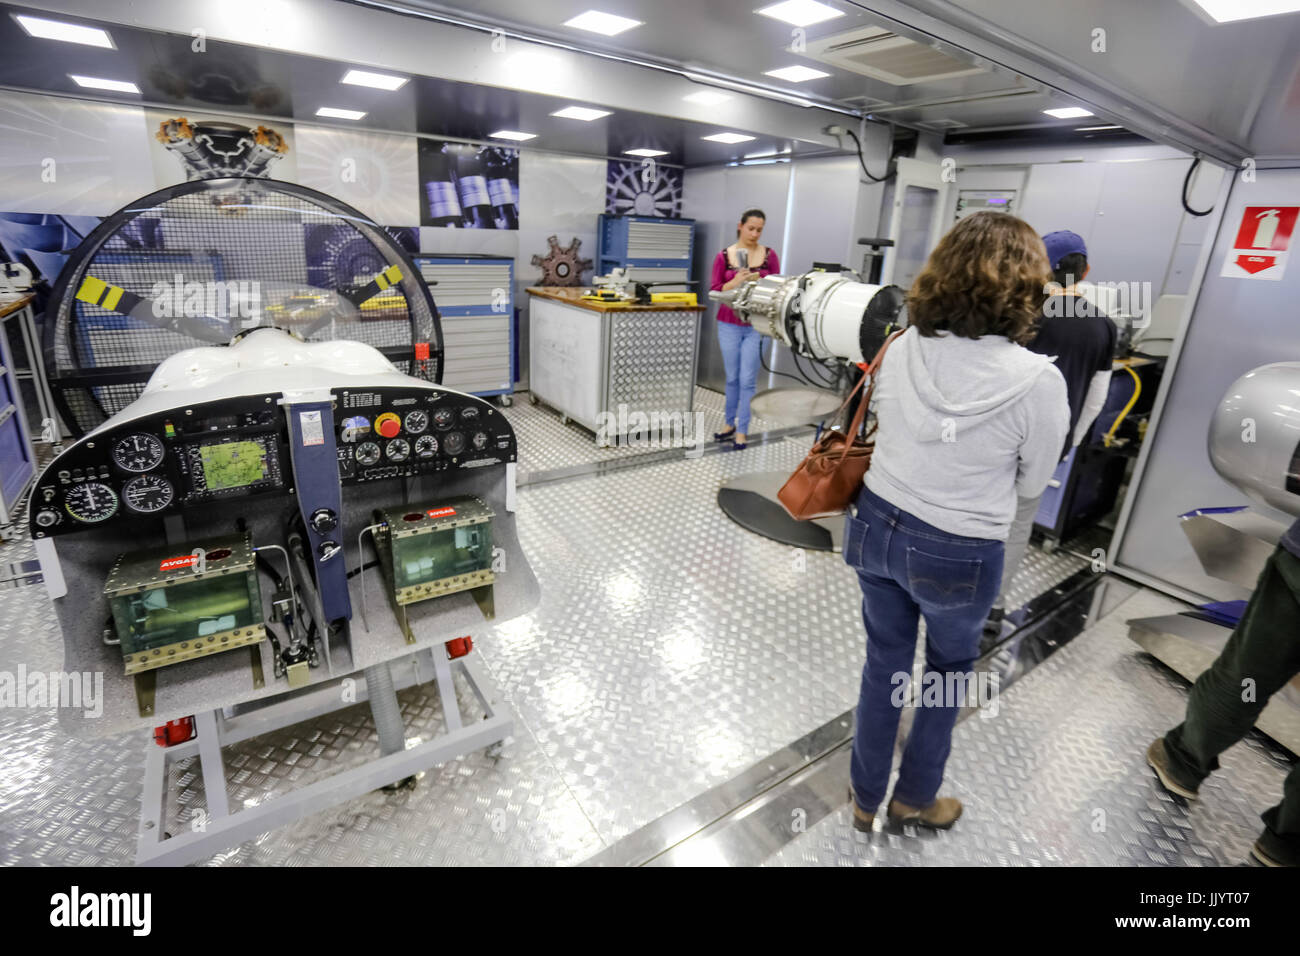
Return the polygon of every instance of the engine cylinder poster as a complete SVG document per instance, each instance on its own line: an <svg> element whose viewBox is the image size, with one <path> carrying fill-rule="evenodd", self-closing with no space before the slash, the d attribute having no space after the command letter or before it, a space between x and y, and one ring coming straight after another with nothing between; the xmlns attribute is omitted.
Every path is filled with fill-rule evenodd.
<svg viewBox="0 0 1300 956"><path fill-rule="evenodd" d="M161 187L190 180L231 176L262 177L297 182L297 155L293 124L289 122L262 122L189 110L168 110L146 109L144 113L151 143L151 152L157 185Z"/></svg>
<svg viewBox="0 0 1300 956"><path fill-rule="evenodd" d="M493 145L483 146L434 140L421 140L419 148L420 209L422 225L433 227L514 230L518 229L519 187L519 150Z"/></svg>
<svg viewBox="0 0 1300 956"><path fill-rule="evenodd" d="M1253 205L1244 209L1234 237L1233 244L1226 256L1220 276L1247 279L1280 280L1283 276L1300 209L1300 206L1283 206Z"/></svg>

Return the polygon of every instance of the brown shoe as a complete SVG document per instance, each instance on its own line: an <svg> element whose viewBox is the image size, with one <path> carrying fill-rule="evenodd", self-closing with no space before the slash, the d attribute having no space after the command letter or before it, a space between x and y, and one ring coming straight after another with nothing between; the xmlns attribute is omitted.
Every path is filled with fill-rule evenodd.
<svg viewBox="0 0 1300 956"><path fill-rule="evenodd" d="M911 807L892 798L888 806L888 817L891 823L898 825L917 825L933 829L950 829L961 815L963 808L961 802L955 798L947 797L940 797L925 808Z"/></svg>
<svg viewBox="0 0 1300 956"><path fill-rule="evenodd" d="M850 802L853 809L853 825L855 829L864 832L872 832L875 814L875 812L869 813L861 809L856 801L856 797L851 787L849 793Z"/></svg>
<svg viewBox="0 0 1300 956"><path fill-rule="evenodd" d="M1164 745L1163 738L1158 738L1149 746L1146 756L1147 762L1155 772L1160 782L1167 791L1189 800L1196 799L1198 795L1197 790L1179 782L1175 779L1170 768L1168 755Z"/></svg>

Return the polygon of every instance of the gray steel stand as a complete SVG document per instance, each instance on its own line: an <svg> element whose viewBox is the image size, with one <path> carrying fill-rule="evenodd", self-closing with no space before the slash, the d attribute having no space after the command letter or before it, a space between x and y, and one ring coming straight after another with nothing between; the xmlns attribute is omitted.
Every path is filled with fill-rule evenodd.
<svg viewBox="0 0 1300 956"><path fill-rule="evenodd" d="M303 694L271 702L231 717L219 709L195 715L196 738L165 749L150 741L146 760L136 862L140 865L182 865L200 860L274 828L388 785L444 762L503 741L513 730L513 714L499 702L496 690L473 652L452 662L441 645L352 676L357 681L355 698L346 700L338 681L323 685ZM350 706L368 699L382 735L381 754L363 764L253 806L231 811L221 748ZM442 735L406 749L395 691L425 682L431 664L447 723ZM207 799L206 814L197 814L189 821L190 833L165 834L168 762L198 755ZM482 721L463 719L452 680L456 669L466 679L486 717ZM402 747L391 736L398 733Z"/></svg>

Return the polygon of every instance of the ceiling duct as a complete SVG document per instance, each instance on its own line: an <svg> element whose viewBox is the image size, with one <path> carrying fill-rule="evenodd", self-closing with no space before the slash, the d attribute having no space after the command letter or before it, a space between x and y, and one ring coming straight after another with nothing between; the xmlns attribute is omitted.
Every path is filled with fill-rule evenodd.
<svg viewBox="0 0 1300 956"><path fill-rule="evenodd" d="M892 85L903 86L981 73L983 70L936 50L878 27L863 27L807 41L806 56L843 69L880 80Z"/></svg>

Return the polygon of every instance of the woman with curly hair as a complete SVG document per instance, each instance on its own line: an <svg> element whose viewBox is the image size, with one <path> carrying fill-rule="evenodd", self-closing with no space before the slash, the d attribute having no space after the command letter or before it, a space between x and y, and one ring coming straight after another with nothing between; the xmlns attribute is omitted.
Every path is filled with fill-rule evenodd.
<svg viewBox="0 0 1300 956"><path fill-rule="evenodd" d="M887 813L891 822L946 829L958 819L963 808L956 798L938 796L963 691L977 686L972 672L985 619L999 591L1005 543L1019 498L1040 495L1054 471L1070 423L1065 380L1048 357L1021 347L1031 336L1052 275L1042 240L1026 222L1004 213L982 212L961 219L940 241L908 294L909 329L890 344L879 371L872 403L878 422L875 451L860 494L846 519L842 556L859 575L867 640L851 767L855 827L869 831L886 792L902 707L911 700L916 709ZM922 684L910 693L919 618L926 621L926 667Z"/></svg>

